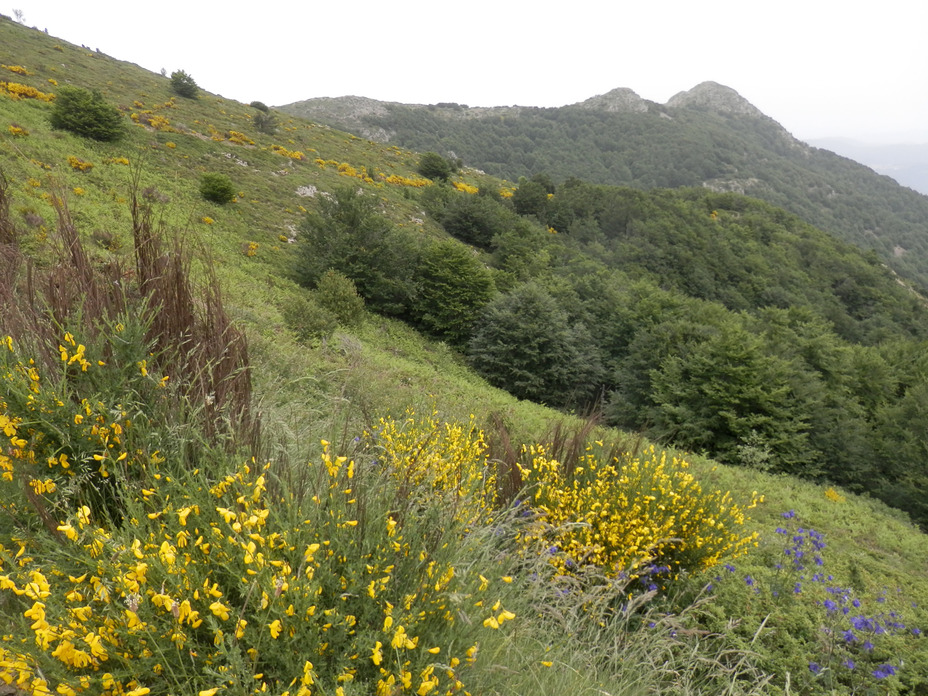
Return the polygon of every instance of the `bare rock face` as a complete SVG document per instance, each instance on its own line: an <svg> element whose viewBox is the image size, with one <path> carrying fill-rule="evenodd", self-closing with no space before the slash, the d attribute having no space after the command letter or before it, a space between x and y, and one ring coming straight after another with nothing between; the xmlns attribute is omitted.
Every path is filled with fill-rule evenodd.
<svg viewBox="0 0 928 696"><path fill-rule="evenodd" d="M634 113L647 112L649 103L632 90L627 88L617 88L602 95L598 95L574 105L581 108L611 112Z"/></svg>
<svg viewBox="0 0 928 696"><path fill-rule="evenodd" d="M703 108L720 113L729 113L762 117L763 113L740 95L733 89L711 81L706 81L689 90L681 92L675 95L665 105L670 108Z"/></svg>

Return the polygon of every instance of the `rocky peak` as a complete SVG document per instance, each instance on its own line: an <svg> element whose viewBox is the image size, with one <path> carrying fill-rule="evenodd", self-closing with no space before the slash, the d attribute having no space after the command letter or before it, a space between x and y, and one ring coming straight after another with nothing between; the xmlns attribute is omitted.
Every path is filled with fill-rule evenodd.
<svg viewBox="0 0 928 696"><path fill-rule="evenodd" d="M729 113L754 116L763 116L762 112L745 99L736 90L708 80L687 91L683 91L671 97L666 106L670 108L703 108L720 113Z"/></svg>
<svg viewBox="0 0 928 696"><path fill-rule="evenodd" d="M631 89L625 88L617 88L602 95L598 95L574 105L581 108L613 112L644 112L648 110L648 102Z"/></svg>

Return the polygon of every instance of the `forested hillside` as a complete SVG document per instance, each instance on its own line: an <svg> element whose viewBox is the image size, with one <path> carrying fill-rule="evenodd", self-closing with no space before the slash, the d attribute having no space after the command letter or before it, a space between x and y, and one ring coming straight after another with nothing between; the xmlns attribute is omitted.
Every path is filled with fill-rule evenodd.
<svg viewBox="0 0 928 696"><path fill-rule="evenodd" d="M697 186L752 195L797 214L806 221L864 249L872 249L902 275L928 288L928 199L855 162L797 141L773 120L765 116L730 89L707 82L660 105L640 98L629 90L618 90L579 104L556 108L511 107L473 108L455 104L420 106L352 99L307 100L280 108L291 114L304 115L374 139L461 159L465 164L511 180L543 173L559 182L573 176L594 183L634 186L639 188Z"/></svg>
<svg viewBox="0 0 928 696"><path fill-rule="evenodd" d="M903 285L875 259L778 209L742 195L691 189L645 191L593 185L571 180L557 188L542 176L523 182L508 200L433 187L423 195L426 209L449 233L481 250L481 265L462 257L453 276L426 302L464 304L457 317L473 317L472 330L463 337L461 322L448 322L455 333L415 312L408 318L432 334L463 346L479 373L517 396L558 406L584 409L599 404L611 422L728 462L833 481L858 491L866 491L928 522L919 490L928 473L921 441L928 320L924 298ZM494 295L486 294L483 263L493 269Z"/></svg>

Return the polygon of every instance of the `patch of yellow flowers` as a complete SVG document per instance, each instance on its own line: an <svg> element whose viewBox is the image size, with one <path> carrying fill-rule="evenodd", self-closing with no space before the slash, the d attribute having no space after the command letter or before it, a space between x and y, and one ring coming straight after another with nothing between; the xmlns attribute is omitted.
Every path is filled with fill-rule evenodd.
<svg viewBox="0 0 928 696"><path fill-rule="evenodd" d="M523 538L524 543L548 546L552 564L564 574L584 565L594 564L613 577L635 577L643 567L665 567L673 577L683 570L695 571L716 565L722 557L735 558L757 544L757 534L741 531L746 512L763 500L755 493L745 507L734 503L729 492L706 492L688 470L690 464L651 447L639 456L608 457L601 441L589 445L585 454L575 463L563 463L548 457L543 446L525 448L530 464L521 466L521 474L533 493L531 504L539 518Z"/></svg>

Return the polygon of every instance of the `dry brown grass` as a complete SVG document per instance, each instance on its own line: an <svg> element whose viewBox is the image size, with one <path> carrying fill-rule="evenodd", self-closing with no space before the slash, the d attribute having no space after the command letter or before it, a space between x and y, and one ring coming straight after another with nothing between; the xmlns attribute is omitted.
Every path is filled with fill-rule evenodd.
<svg viewBox="0 0 928 696"><path fill-rule="evenodd" d="M94 264L85 249L71 215L63 189L53 181L51 201L58 219L52 236L55 262L38 269L18 249L16 226L11 216L8 182L0 171L0 332L16 339L28 336L41 350L40 359L52 366L59 360L58 346L62 326L93 337L131 312L150 328L146 337L151 347L152 365L175 376L173 382L186 410L195 416L207 436L255 450L259 440L259 423L251 408L252 388L247 336L233 323L225 309L221 290L208 258L204 256L204 281L197 286L191 278L191 255L174 234L171 244L165 244L166 231L160 218L156 217L157 191L139 191L139 171L135 172L130 199L133 226L134 268L125 268L119 263Z"/></svg>

